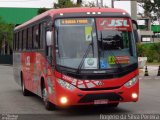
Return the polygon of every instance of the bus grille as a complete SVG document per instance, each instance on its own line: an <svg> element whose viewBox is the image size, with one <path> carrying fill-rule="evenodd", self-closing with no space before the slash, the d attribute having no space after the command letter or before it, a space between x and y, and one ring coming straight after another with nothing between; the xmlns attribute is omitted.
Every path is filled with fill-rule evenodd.
<svg viewBox="0 0 160 120"><path fill-rule="evenodd" d="M119 101L123 99L121 96L115 93L102 93L100 94L89 94L85 95L82 99L79 100L79 103L85 103L90 102L94 102L94 100L101 100L106 99L110 101Z"/></svg>

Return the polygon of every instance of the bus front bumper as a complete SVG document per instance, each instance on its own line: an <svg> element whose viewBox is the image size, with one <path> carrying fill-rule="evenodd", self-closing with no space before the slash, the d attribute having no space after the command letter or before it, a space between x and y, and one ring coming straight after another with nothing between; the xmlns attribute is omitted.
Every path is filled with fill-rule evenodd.
<svg viewBox="0 0 160 120"><path fill-rule="evenodd" d="M107 90L81 90L77 88L76 88L73 90L68 90L57 83L55 91L56 91L56 95L54 95L54 99L55 98L53 103L57 105L58 106L64 106L81 105L85 105L102 104L116 103L123 102L134 102L138 101L139 95L139 79L134 85L128 88L124 85L117 89Z"/></svg>

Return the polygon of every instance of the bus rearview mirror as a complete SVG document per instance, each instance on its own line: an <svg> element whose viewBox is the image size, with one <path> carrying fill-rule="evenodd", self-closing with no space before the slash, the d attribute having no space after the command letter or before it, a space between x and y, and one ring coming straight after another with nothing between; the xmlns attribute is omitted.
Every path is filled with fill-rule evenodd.
<svg viewBox="0 0 160 120"><path fill-rule="evenodd" d="M140 30L139 30L137 21L133 20L132 19L133 26L133 30L135 38L137 43L140 42L141 39Z"/></svg>
<svg viewBox="0 0 160 120"><path fill-rule="evenodd" d="M47 46L52 46L53 44L53 32L51 31L47 31L46 34L46 42Z"/></svg>

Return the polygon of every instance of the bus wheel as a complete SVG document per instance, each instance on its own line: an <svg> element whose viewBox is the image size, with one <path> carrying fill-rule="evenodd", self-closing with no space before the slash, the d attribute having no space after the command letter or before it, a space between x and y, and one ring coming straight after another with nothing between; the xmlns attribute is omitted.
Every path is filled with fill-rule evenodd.
<svg viewBox="0 0 160 120"><path fill-rule="evenodd" d="M49 102L46 88L45 88L43 84L42 91L42 98L46 109L49 110L55 110L56 108L56 106L50 102Z"/></svg>
<svg viewBox="0 0 160 120"><path fill-rule="evenodd" d="M114 108L118 107L119 103L112 103L108 104L108 107Z"/></svg>
<svg viewBox="0 0 160 120"><path fill-rule="evenodd" d="M22 92L24 96L28 96L31 95L31 92L26 89L25 86L23 79L22 78L24 77L21 77L22 84L21 82L22 90Z"/></svg>

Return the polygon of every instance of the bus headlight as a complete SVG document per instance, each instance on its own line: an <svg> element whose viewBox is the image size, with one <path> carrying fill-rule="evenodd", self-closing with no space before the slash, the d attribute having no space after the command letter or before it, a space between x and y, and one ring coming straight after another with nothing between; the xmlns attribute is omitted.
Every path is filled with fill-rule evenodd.
<svg viewBox="0 0 160 120"><path fill-rule="evenodd" d="M61 97L60 100L61 104L66 104L68 101L69 100L65 97Z"/></svg>
<svg viewBox="0 0 160 120"><path fill-rule="evenodd" d="M64 80L58 79L58 83L64 88L65 88L69 90L74 90L76 87L65 81Z"/></svg>
<svg viewBox="0 0 160 120"><path fill-rule="evenodd" d="M132 98L134 99L138 98L138 97L137 93L132 93Z"/></svg>
<svg viewBox="0 0 160 120"><path fill-rule="evenodd" d="M131 79L131 80L124 84L125 87L129 88L134 85L135 85L138 80L138 76L135 76L135 77Z"/></svg>

